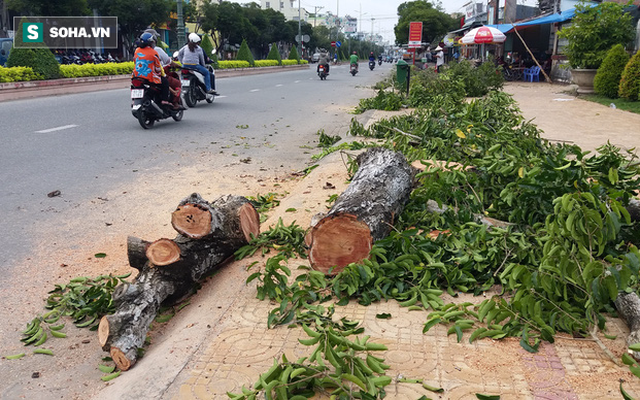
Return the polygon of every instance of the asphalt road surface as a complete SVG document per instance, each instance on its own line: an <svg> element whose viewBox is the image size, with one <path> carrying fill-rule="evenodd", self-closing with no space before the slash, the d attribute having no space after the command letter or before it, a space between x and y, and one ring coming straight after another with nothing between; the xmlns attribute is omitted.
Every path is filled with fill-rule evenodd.
<svg viewBox="0 0 640 400"><path fill-rule="evenodd" d="M372 95L371 86L389 74L395 66L386 63L371 71L362 63L360 73L354 77L349 74L347 65L333 66L328 80L322 81L315 75L315 65L306 70L218 79L217 88L222 95L212 104L201 102L193 109L186 110L181 123L170 119L157 122L153 129L144 131L130 114L129 90L115 90L13 101L0 104L1 141L0 152L0 207L3 211L0 226L3 250L0 254L0 290L9 284L6 272L10 272L13 264L29 256L35 235L52 215L67 214L91 199L98 199L105 193L118 188L125 192L140 173L185 166L185 158L195 165L203 162L202 155L205 150L212 156L206 158L207 167L215 172L217 167L242 160L250 160L253 167L275 172L303 169L310 158L304 147L314 147L318 130L323 129L328 135L346 131L351 116L338 109L356 106L358 99ZM57 234L69 241L82 232L66 232L62 229ZM60 196L47 197L56 190Z"/></svg>

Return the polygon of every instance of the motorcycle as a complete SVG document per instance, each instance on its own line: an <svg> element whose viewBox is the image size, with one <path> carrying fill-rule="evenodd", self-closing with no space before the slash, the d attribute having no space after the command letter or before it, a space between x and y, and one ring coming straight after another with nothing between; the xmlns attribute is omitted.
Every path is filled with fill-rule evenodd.
<svg viewBox="0 0 640 400"><path fill-rule="evenodd" d="M350 65L350 71L349 71L354 77L358 72L358 64L356 63L354 63Z"/></svg>
<svg viewBox="0 0 640 400"><path fill-rule="evenodd" d="M369 66L370 70L374 70L375 66L375 62L374 60L370 60L369 62Z"/></svg>
<svg viewBox="0 0 640 400"><path fill-rule="evenodd" d="M131 83L131 110L133 115L144 129L151 129L156 121L171 117L176 121L180 121L183 116L184 108L176 109L170 104L166 105L162 105L160 94L160 86L149 83L147 80L140 78L132 78ZM175 96L180 97L180 89L177 94L171 93L170 101L172 102L176 100Z"/></svg>
<svg viewBox="0 0 640 400"><path fill-rule="evenodd" d="M181 73L182 74L181 81L182 89L184 93L184 98L187 105L191 108L195 107L198 101L206 100L207 103L212 103L216 95L207 93L204 79L204 75L196 70L182 68ZM206 67L209 71L212 83L211 87L214 87L214 69L209 62ZM211 53L215 55L215 48Z"/></svg>
<svg viewBox="0 0 640 400"><path fill-rule="evenodd" d="M381 66L382 62L382 59L379 59L378 61L378 65Z"/></svg>
<svg viewBox="0 0 640 400"><path fill-rule="evenodd" d="M327 71L327 66L324 64L320 64L318 67L318 76L319 76L321 80L326 80L326 77L329 75Z"/></svg>

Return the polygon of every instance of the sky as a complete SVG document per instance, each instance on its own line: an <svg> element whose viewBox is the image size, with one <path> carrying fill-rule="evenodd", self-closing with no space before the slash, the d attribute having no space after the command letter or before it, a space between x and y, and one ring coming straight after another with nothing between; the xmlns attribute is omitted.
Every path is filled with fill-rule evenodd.
<svg viewBox="0 0 640 400"><path fill-rule="evenodd" d="M398 18L397 11L398 6L408 0L300 0L300 6L310 12L326 13L328 11L335 15L336 13L342 17L349 15L359 19L359 25L358 29L370 33L372 29L374 33L382 35L387 41L393 44L395 39L395 35L393 30ZM446 12L450 13L460 11L462 6L470 0L442 0L441 3ZM250 2L250 0L239 0L238 3L245 3ZM524 0L517 0L520 3ZM259 3L259 0L253 0Z"/></svg>

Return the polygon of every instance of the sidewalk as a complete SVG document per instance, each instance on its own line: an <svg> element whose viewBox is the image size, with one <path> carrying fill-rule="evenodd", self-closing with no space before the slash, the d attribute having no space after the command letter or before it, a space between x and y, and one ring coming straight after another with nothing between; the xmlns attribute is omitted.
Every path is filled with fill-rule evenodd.
<svg viewBox="0 0 640 400"><path fill-rule="evenodd" d="M640 381L625 367L617 367L593 340L560 336L553 345L544 343L537 354L526 353L515 338L498 341L485 339L469 344L467 340L457 344L455 335L447 336L445 327L437 326L424 335L422 329L427 315L423 312L411 312L390 300L365 307L354 303L336 309L337 316L361 321L372 341L385 344L390 349L381 354L392 368L386 374L395 380L386 389L388 399L416 399L424 395L433 399L476 399L475 394L500 395L502 400L543 399L620 399L619 384L623 378L625 390L633 396L640 396ZM167 400L226 399L226 392L240 392L242 385L250 386L284 353L291 360L309 354L310 348L299 344L297 338L306 338L301 329L289 329L285 326L267 330L267 314L276 305L255 299L255 284L247 286L243 283L250 273L245 268L253 259L230 263L207 282L186 308L169 322L162 334L156 334L146 354L132 370L126 372L93 399L163 399ZM628 148L640 145L640 116L577 99L560 92L568 87L541 83L508 83L504 89L518 101L526 119L531 119L544 130L544 138L575 143L586 149L594 149L608 141ZM306 209L307 213L287 213L278 210L262 227L275 223L280 216L286 225L295 219L300 226L307 226L311 215L326 209L324 201L331 193L341 193L346 187L346 172L339 153L326 158L283 199L277 210L291 208ZM615 319L608 323L608 334L618 336L615 340L600 338L618 360L626 349L625 339L629 331L621 320ZM421 385L395 382L399 376L424 379L425 383L445 389L441 394L426 391ZM389 113L374 112L356 117L362 122L370 116L374 119ZM289 265L292 269L308 263L304 260L293 260ZM391 319L376 319L376 313L391 313ZM323 190L326 181L336 185L335 190ZM461 300L479 302L484 299L469 297Z"/></svg>
<svg viewBox="0 0 640 400"><path fill-rule="evenodd" d="M20 99L68 94L117 89L122 89L130 87L130 75L125 75L101 76L91 77L67 78L51 80L35 81L0 83L0 102ZM309 69L309 64L303 65L271 67L216 70L216 74L217 79L239 76L261 74L279 72L286 70ZM99 86L98 90L95 86Z"/></svg>

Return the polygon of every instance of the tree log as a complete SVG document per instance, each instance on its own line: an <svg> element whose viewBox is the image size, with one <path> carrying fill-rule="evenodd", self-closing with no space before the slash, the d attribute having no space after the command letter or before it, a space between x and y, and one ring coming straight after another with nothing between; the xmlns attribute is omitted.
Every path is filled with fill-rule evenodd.
<svg viewBox="0 0 640 400"><path fill-rule="evenodd" d="M359 155L356 160L359 166L358 170L347 189L340 195L331 209L317 224L312 227L306 239L309 246L309 260L313 268L326 274L337 274L348 264L368 258L369 252L374 242L387 236L391 230L395 219L402 211L410 195L413 182L413 171L401 153L381 148L372 148Z"/></svg>
<svg viewBox="0 0 640 400"><path fill-rule="evenodd" d="M640 343L640 299L636 293L632 292L633 293L620 293L615 301L616 308L621 318L625 320L628 326L630 333L626 340L628 345L631 345L636 343ZM631 352L632 356L637 360L640 360L640 352Z"/></svg>
<svg viewBox="0 0 640 400"><path fill-rule="evenodd" d="M108 351L120 370L127 370L136 363L138 350L143 345L147 332L161 305L170 306L192 293L198 281L209 275L239 248L247 243L251 236L259 234L259 215L246 198L238 196L229 196L223 197L210 204L204 200L196 193L181 202L177 210L192 209L204 209L212 216L206 234L194 239L178 233L176 239L161 239L152 243L132 236L128 238L128 254L130 265L140 271L134 282L120 285L116 288L112 297L117 310L114 314L103 317L98 328L98 339L103 350Z"/></svg>

